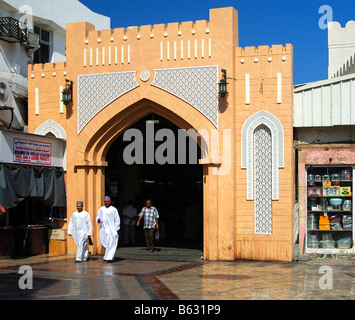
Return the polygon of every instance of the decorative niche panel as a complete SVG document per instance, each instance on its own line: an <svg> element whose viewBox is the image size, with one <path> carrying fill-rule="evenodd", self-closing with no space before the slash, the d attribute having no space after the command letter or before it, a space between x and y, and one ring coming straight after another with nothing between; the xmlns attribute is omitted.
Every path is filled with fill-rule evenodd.
<svg viewBox="0 0 355 320"><path fill-rule="evenodd" d="M282 124L277 117L266 111L262 110L250 116L245 122L242 128L241 137L241 167L247 170L247 189L246 196L247 200L254 200L254 232L257 234L272 234L272 200L279 200L279 168L284 167L284 132Z"/></svg>

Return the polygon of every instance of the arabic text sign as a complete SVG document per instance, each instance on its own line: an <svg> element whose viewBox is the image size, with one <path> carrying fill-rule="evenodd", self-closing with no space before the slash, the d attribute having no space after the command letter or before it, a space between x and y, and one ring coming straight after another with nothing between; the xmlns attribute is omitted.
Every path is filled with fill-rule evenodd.
<svg viewBox="0 0 355 320"><path fill-rule="evenodd" d="M50 143L43 142L24 139L14 138L13 141L13 161L16 162L29 163L34 164L51 165L51 160L52 144Z"/></svg>

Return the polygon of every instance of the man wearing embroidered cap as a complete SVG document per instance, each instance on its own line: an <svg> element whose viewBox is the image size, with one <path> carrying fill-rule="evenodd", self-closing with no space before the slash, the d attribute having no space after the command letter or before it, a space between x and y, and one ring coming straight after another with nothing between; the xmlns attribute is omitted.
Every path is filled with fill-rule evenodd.
<svg viewBox="0 0 355 320"><path fill-rule="evenodd" d="M109 196L105 196L104 201L105 205L101 207L98 211L96 219L97 223L100 224L100 233L99 231L100 242L103 248L105 248L105 254L102 261L106 262L113 261L117 246L118 242L118 231L120 228L120 218L117 209L111 205L111 200Z"/></svg>
<svg viewBox="0 0 355 320"><path fill-rule="evenodd" d="M72 236L77 246L76 258L76 262L87 261L90 257L91 253L88 250L87 242L89 237L92 235L92 225L89 212L83 210L83 201L77 201L77 211L73 213L73 214L69 222L68 229L68 235Z"/></svg>

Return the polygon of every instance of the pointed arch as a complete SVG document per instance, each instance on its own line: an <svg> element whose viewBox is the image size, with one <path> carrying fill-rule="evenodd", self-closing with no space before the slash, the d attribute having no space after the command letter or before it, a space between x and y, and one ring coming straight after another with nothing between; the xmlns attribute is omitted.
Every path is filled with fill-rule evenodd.
<svg viewBox="0 0 355 320"><path fill-rule="evenodd" d="M241 132L241 167L247 170L247 200L254 200L254 135L255 129L261 125L265 125L270 130L271 134L272 156L272 200L279 200L279 178L278 169L284 167L284 132L283 127L279 119L275 116L267 111L262 110L250 116L243 125Z"/></svg>
<svg viewBox="0 0 355 320"><path fill-rule="evenodd" d="M83 154L85 161L100 163L103 163L107 152L114 140L133 124L150 113L156 113L170 121L182 129L193 129L197 132L205 130L208 132L215 127L206 119L204 122L200 121L188 121L192 119L185 119L176 107L174 111L173 111L149 99L143 99L120 111L107 122L102 125L90 139L86 144L86 147ZM204 152L203 156L208 159L210 142L209 140L214 138L212 136L208 135L202 137L200 142L203 147Z"/></svg>
<svg viewBox="0 0 355 320"><path fill-rule="evenodd" d="M67 137L66 132L62 126L56 122L50 119L38 126L34 133L37 134L42 135L46 135L50 133L51 133L57 138L64 139L65 141Z"/></svg>

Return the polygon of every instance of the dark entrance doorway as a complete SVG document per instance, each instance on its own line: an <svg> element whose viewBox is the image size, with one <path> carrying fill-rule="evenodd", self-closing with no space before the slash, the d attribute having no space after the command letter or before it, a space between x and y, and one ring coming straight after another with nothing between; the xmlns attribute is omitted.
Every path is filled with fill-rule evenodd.
<svg viewBox="0 0 355 320"><path fill-rule="evenodd" d="M175 145L175 159L174 164L159 164L155 160L154 164L148 164L145 158L143 164L127 164L124 159L124 151L133 141L124 141L124 133L113 142L108 151L106 158L108 165L105 172L105 193L111 196L114 205L119 211L121 218L120 246L125 246L124 235L125 229L123 225L122 212L130 200L139 213L147 198L151 199L153 204L159 212L159 223L160 229L157 247L169 246L174 247L202 249L203 239L203 168L198 162L200 158L201 148L197 145L197 164L189 162L189 154L193 151L189 150L189 142L186 143L186 150L179 150L177 141ZM137 129L142 133L143 141L143 155L146 156L146 149L152 147L146 139L147 134L146 129L147 123L154 124L154 135L161 129L167 129L174 133L174 137L178 137L179 128L168 120L156 114L152 113L130 127ZM145 245L142 225L136 229L136 245L141 246ZM185 152L187 161L183 165L179 159L179 152ZM154 151L167 141L163 139L163 141L154 141Z"/></svg>

